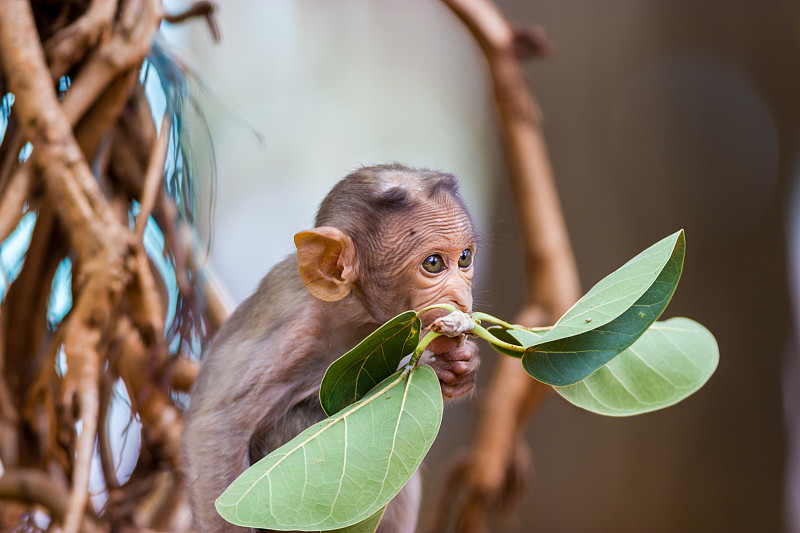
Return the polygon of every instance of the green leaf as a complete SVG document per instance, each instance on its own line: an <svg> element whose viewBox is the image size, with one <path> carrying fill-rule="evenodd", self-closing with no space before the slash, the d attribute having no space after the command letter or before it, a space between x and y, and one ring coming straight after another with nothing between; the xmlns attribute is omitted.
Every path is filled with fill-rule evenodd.
<svg viewBox="0 0 800 533"><path fill-rule="evenodd" d="M687 318L674 318L655 324L631 347L581 382L565 387L557 387L556 391L571 403L593 412L610 416L628 416L658 410L672 405L684 399L702 387L716 369L719 358L718 346L712 334L701 325Z"/></svg>
<svg viewBox="0 0 800 533"><path fill-rule="evenodd" d="M646 250L597 284L547 333L524 344L529 349L521 359L525 370L536 379L554 386L567 386L582 380L610 361L634 343L661 315L671 299L681 275L685 251L684 235L680 231Z"/></svg>
<svg viewBox="0 0 800 533"><path fill-rule="evenodd" d="M363 397L378 383L396 372L403 357L413 352L419 342L420 322L415 311L407 311L388 321L356 346L331 364L324 375L320 388L320 402L326 414L331 415Z"/></svg>
<svg viewBox="0 0 800 533"><path fill-rule="evenodd" d="M356 524L339 529L333 530L333 533L373 533L376 531L386 509L386 505L380 509L374 514L368 518Z"/></svg>
<svg viewBox="0 0 800 533"><path fill-rule="evenodd" d="M648 248L596 284L560 318L550 331L539 339L540 343L553 341L587 332L612 321L626 311L649 290L669 261L679 250L681 258L685 247L683 230L680 230Z"/></svg>
<svg viewBox="0 0 800 533"><path fill-rule="evenodd" d="M217 510L224 519L234 524L246 527L281 530L326 531L356 524L372 516L395 496L411 477L428 451L440 427L443 409L439 380L430 365L421 365L409 371L397 372L382 382L359 401L321 422L310 427L251 467L236 479L216 501Z"/></svg>

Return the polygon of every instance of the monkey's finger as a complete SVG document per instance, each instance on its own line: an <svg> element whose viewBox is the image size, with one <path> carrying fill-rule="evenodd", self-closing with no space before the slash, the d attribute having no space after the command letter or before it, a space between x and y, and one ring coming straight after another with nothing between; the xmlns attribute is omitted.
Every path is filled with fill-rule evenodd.
<svg viewBox="0 0 800 533"><path fill-rule="evenodd" d="M455 350L459 348L459 345L462 341L463 336L454 338L444 336L440 336L431 341L427 348L434 353L438 355L447 353Z"/></svg>
<svg viewBox="0 0 800 533"><path fill-rule="evenodd" d="M469 358L464 358L458 357L451 359L447 357L437 356L437 366L442 369L446 369L451 371L458 375L463 375L476 372L480 364L480 358L476 356Z"/></svg>
<svg viewBox="0 0 800 533"><path fill-rule="evenodd" d="M464 396L474 391L475 386L473 381L456 386L453 386L445 384L442 384L442 393L444 397L451 400L460 397Z"/></svg>
<svg viewBox="0 0 800 533"><path fill-rule="evenodd" d="M459 378L455 373L450 370L446 368L439 367L439 368L433 367L436 371L437 376L442 384L452 384L456 382Z"/></svg>
<svg viewBox="0 0 800 533"><path fill-rule="evenodd" d="M468 342L463 345L455 348L449 352L436 355L437 359L442 359L450 361L469 361L473 359L477 359L478 349L474 343Z"/></svg>
<svg viewBox="0 0 800 533"><path fill-rule="evenodd" d="M479 359L474 359L467 361L453 361L445 368L457 376L461 377L469 374L474 373L477 368Z"/></svg>
<svg viewBox="0 0 800 533"><path fill-rule="evenodd" d="M473 363L461 362L433 366L441 382L453 385L462 382L475 379L476 372L475 371L477 365Z"/></svg>

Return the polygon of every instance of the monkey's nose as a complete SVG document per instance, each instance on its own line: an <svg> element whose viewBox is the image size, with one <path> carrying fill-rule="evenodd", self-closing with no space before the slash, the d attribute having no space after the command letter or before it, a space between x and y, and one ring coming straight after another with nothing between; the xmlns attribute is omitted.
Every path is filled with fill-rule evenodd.
<svg viewBox="0 0 800 533"><path fill-rule="evenodd" d="M471 292L461 291L463 292L456 293L451 303L453 305L459 310L465 313L471 313L472 307L472 301Z"/></svg>
<svg viewBox="0 0 800 533"><path fill-rule="evenodd" d="M436 319L449 314L448 310L441 308L438 308L427 311L419 316L423 329L427 329L431 324ZM451 305L455 305L450 302L436 302L439 303L451 303Z"/></svg>

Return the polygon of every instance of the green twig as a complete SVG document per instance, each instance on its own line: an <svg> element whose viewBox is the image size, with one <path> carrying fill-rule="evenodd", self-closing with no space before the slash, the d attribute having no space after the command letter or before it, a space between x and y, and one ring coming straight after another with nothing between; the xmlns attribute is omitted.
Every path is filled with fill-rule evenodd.
<svg viewBox="0 0 800 533"><path fill-rule="evenodd" d="M511 324L506 322L491 315L481 312L475 312L470 315L474 320L479 321L485 320L502 327L505 329L538 332L540 331L545 332L550 330L553 326L537 327L527 327L516 324Z"/></svg>
<svg viewBox="0 0 800 533"><path fill-rule="evenodd" d="M440 336L442 334L430 331L421 339L415 350L413 355L410 360L406 368L409 369L416 365L425 349L431 341Z"/></svg>
<svg viewBox="0 0 800 533"><path fill-rule="evenodd" d="M526 351L525 347L508 343L499 339L493 335L487 330L480 325L476 324L471 333L476 336L484 339L494 345L513 351L523 353Z"/></svg>
<svg viewBox="0 0 800 533"><path fill-rule="evenodd" d="M451 313L457 310L453 305L449 304L434 304L423 309L417 312L418 317L423 314L431 310L436 309L445 309Z"/></svg>

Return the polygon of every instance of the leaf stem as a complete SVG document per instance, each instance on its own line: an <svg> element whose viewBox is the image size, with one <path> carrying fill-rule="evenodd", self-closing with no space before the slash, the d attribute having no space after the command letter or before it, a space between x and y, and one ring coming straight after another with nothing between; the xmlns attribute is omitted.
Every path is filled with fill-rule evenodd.
<svg viewBox="0 0 800 533"><path fill-rule="evenodd" d="M540 331L545 332L550 330L553 326L537 327L527 327L516 324L511 324L506 322L491 315L481 312L473 312L470 316L477 321L485 320L502 327L506 329L530 331L536 332Z"/></svg>
<svg viewBox="0 0 800 533"><path fill-rule="evenodd" d="M442 335L436 332L430 331L421 339L414 352L406 368L410 368L416 366L421 356L428 344L436 338Z"/></svg>
<svg viewBox="0 0 800 533"><path fill-rule="evenodd" d="M453 305L449 304L434 304L423 309L417 312L418 317L423 314L431 310L436 309L445 309L451 313L457 310Z"/></svg>
<svg viewBox="0 0 800 533"><path fill-rule="evenodd" d="M472 334L485 340L494 345L516 352L524 353L527 350L522 346L511 344L501 340L496 337L480 325L476 324L472 331ZM517 329L516 327L511 329Z"/></svg>
<svg viewBox="0 0 800 533"><path fill-rule="evenodd" d="M491 315L481 312L474 312L470 315L475 321L480 321L485 320L493 323L507 329L517 329L521 326L514 325L506 322Z"/></svg>

